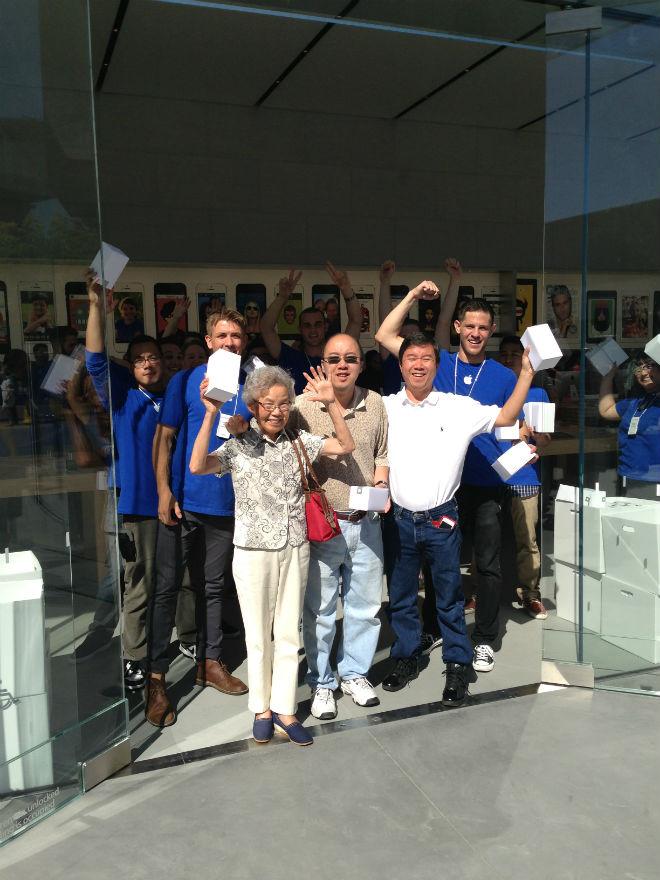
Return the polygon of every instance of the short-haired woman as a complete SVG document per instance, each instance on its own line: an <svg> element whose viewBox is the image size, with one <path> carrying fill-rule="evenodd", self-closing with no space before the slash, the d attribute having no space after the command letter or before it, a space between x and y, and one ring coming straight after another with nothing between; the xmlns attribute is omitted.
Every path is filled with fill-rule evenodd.
<svg viewBox="0 0 660 880"><path fill-rule="evenodd" d="M295 717L298 670L299 624L309 561L309 553L300 469L292 435L285 430L295 396L293 379L280 367L268 366L255 370L246 380L243 399L254 416L247 431L240 416L228 420L227 429L236 436L212 453L208 453L210 437L219 404L203 396L209 383L205 379L199 388L206 414L192 451L189 470L194 474L231 473L235 494L235 522L233 571L245 629L248 659L249 707L256 715L252 734L257 742L269 742L275 727L298 745L310 745L314 740ZM320 455L340 455L352 452L355 445L336 401L331 383L313 367L306 376L311 399L324 403L333 422L336 437L326 439L301 431L296 435L312 462Z"/></svg>

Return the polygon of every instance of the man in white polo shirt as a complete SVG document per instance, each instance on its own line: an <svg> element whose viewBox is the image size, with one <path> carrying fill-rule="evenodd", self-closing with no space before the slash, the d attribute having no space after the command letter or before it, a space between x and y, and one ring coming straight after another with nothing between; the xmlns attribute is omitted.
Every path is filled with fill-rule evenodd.
<svg viewBox="0 0 660 880"><path fill-rule="evenodd" d="M466 632L460 570L460 535L457 506L454 497L459 485L465 455L470 441L479 434L516 423L534 375L526 352L516 387L502 408L482 405L470 398L432 390L440 354L434 344L420 332L401 341L398 355L405 386L400 392L385 398L389 424L390 491L393 505L385 521L384 545L389 584L389 619L396 637L390 656L396 661L392 671L382 683L385 690L398 691L419 675L421 654L421 631L417 606L418 574L422 558L429 561L435 588L437 613L443 639L443 659L446 664L446 681L441 702L448 707L461 705L466 696L473 655L473 650ZM378 342L398 334L400 319L396 309L384 321L375 337ZM436 298L440 293L433 282L423 281L409 296L410 301Z"/></svg>

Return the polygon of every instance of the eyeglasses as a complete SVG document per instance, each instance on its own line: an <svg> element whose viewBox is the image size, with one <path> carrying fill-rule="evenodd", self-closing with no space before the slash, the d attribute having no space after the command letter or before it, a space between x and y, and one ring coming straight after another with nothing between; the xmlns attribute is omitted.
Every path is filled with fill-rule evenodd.
<svg viewBox="0 0 660 880"><path fill-rule="evenodd" d="M282 403L278 404L270 402L257 401L262 408L267 412L274 412L277 408L283 413L288 412L291 407L291 403Z"/></svg>
<svg viewBox="0 0 660 880"><path fill-rule="evenodd" d="M640 374L644 372L651 373L654 365L649 363L643 363L645 364L640 364L635 367L633 371L634 374Z"/></svg>
<svg viewBox="0 0 660 880"><path fill-rule="evenodd" d="M336 355L330 355L329 357L321 359L326 363L333 365L337 365L343 360L347 364L353 365L360 362L360 357L356 355L349 354L344 356Z"/></svg>
<svg viewBox="0 0 660 880"><path fill-rule="evenodd" d="M148 355L144 356L139 356L135 358L132 362L134 366L141 366L152 365L160 362L162 358L158 355Z"/></svg>

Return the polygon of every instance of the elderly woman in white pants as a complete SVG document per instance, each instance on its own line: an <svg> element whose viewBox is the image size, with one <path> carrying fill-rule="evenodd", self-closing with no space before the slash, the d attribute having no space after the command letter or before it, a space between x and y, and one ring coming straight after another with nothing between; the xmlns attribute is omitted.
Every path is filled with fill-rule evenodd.
<svg viewBox="0 0 660 880"><path fill-rule="evenodd" d="M285 430L295 396L294 381L282 368L268 366L253 371L245 382L243 397L253 416L249 428L240 416L228 420L227 429L236 436L211 453L213 424L220 404L203 396L209 383L204 379L199 389L206 413L191 454L190 471L196 474L231 474L235 495L235 521L233 571L245 629L248 660L249 708L255 713L253 733L256 742L268 742L276 729L298 745L311 745L312 737L295 717L298 668L299 626L309 561L303 494L298 458L292 444L293 435ZM326 439L301 431L296 434L312 462L320 455L340 455L352 452L355 445L337 404L331 383L318 371L310 367L307 392L312 399L324 403L333 422L336 437Z"/></svg>

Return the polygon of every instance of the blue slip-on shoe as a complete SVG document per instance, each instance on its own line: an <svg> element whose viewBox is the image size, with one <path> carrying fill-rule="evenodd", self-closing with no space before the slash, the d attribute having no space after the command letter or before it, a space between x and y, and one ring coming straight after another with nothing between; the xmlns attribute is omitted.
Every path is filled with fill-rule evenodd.
<svg viewBox="0 0 660 880"><path fill-rule="evenodd" d="M266 718L255 718L253 725L253 738L258 743L268 743L273 736L274 730L273 719L271 716Z"/></svg>
<svg viewBox="0 0 660 880"><path fill-rule="evenodd" d="M280 719L277 713L272 712L272 720L277 732L288 737L290 741L299 746L307 746L313 744L313 738L309 732L297 721L287 725Z"/></svg>

